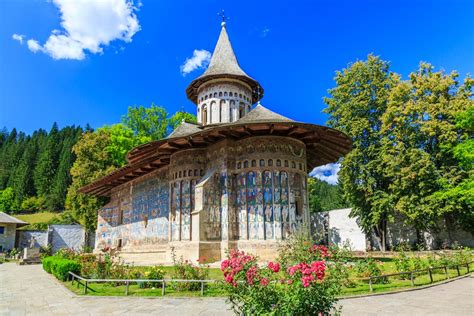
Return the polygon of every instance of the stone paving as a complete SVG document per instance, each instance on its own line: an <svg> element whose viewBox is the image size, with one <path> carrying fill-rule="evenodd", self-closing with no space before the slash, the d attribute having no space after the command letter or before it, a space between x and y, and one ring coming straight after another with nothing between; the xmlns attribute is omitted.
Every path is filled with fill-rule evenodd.
<svg viewBox="0 0 474 316"><path fill-rule="evenodd" d="M87 297L75 296L60 284L51 276L44 272L40 265L26 266L20 266L10 263L0 265L0 315L120 315L143 315L147 314L172 315L232 315L223 298L149 298L127 297ZM352 299L341 300L344 315L474 315L474 278L471 276L466 278L426 289L396 294Z"/></svg>

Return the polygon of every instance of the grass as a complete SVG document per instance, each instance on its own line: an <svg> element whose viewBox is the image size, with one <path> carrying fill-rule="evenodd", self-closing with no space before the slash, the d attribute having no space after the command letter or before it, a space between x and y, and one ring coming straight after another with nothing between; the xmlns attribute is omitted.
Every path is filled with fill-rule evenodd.
<svg viewBox="0 0 474 316"><path fill-rule="evenodd" d="M45 223L49 222L51 220L56 216L58 215L58 213L48 212L41 212L39 213L30 214L18 215L13 215L17 218L30 224Z"/></svg>
<svg viewBox="0 0 474 316"><path fill-rule="evenodd" d="M351 287L343 287L340 297L397 291L404 289L413 288L408 274L406 280L400 279L400 276L388 277L389 282L385 284L373 284L373 290L371 293L367 281L356 280ZM88 285L88 291L87 295L96 296L125 296L126 285L115 285L108 283L93 283ZM154 296L161 297L162 293L161 284L154 288L141 288L136 284L129 284L129 296ZM165 293L165 297L200 297L200 291L179 291L174 284L166 284ZM217 284L205 284L204 297L221 297L226 296L226 291ZM431 284L428 272L414 276L415 287L417 287ZM73 286L70 282L62 282L66 287L73 292L79 295L83 295L84 286L75 282ZM446 280L446 276L443 270L432 270L433 283ZM210 268L209 279L223 280L222 272L217 268ZM385 260L383 268L385 274L396 272L394 266L393 260ZM166 273L165 278L171 278L173 267L169 266L161 267ZM457 269L448 269L448 274L450 278L458 277ZM460 274L463 275L467 274L467 267L460 267Z"/></svg>

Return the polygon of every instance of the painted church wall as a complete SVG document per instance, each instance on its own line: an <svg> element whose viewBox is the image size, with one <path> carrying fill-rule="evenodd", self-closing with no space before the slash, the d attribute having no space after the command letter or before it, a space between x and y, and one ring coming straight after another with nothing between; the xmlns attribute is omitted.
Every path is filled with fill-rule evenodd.
<svg viewBox="0 0 474 316"><path fill-rule="evenodd" d="M125 249L137 246L150 244L161 243L168 241L169 229L169 188L167 170L160 170L160 172L155 172L120 187L112 193L110 202L99 211L98 218L98 225L96 233L96 248L100 249L106 247L115 248L122 247Z"/></svg>

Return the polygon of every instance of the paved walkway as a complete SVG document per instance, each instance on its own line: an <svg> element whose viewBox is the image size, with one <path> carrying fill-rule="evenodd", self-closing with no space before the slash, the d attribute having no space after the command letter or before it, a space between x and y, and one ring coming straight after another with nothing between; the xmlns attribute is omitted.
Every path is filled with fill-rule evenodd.
<svg viewBox="0 0 474 316"><path fill-rule="evenodd" d="M232 315L222 298L148 298L126 297L115 298L109 297L87 297L75 296L44 271L39 265L29 266L20 266L10 263L0 265L0 315L69 315L73 314L88 315L114 315L118 314L133 315L157 314L162 315ZM423 290L380 296L342 300L343 314L350 315L474 315L474 277L467 278Z"/></svg>

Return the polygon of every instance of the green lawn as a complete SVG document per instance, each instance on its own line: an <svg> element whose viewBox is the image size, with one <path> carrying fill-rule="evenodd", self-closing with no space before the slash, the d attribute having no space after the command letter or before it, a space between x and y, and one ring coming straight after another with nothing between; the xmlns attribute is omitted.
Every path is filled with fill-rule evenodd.
<svg viewBox="0 0 474 316"><path fill-rule="evenodd" d="M399 276L389 277L387 284L373 284L373 292L370 292L368 282L357 280L352 287L344 287L341 293L341 297L366 294L396 291L413 287L407 274L407 280L402 280ZM115 285L104 283L93 283L88 285L88 291L87 295L96 296L125 296L126 285ZM156 288L141 288L136 284L129 284L129 296L162 296L162 292L161 285L157 285ZM201 296L200 291L179 291L174 284L166 284L165 291L165 296L184 297ZM204 296L208 297L225 296L225 291L217 284L205 284ZM414 281L415 287L431 284L428 272L415 276ZM66 287L76 294L83 295L84 288L83 284L78 284L76 281L73 286L70 282L62 282ZM446 280L446 276L443 270L435 270L432 274L434 283L441 281ZM222 272L217 268L210 268L210 272L209 279L222 280ZM384 274L394 273L394 266L391 259L384 262ZM170 278L173 267L162 267L166 272L165 278ZM448 269L448 274L450 278L458 276L456 269ZM460 267L460 274L463 275L467 273L467 267Z"/></svg>
<svg viewBox="0 0 474 316"><path fill-rule="evenodd" d="M29 223L30 224L41 223L45 223L49 221L59 214L58 213L46 212L43 212L39 213L21 215L13 215L17 218L24 221Z"/></svg>

